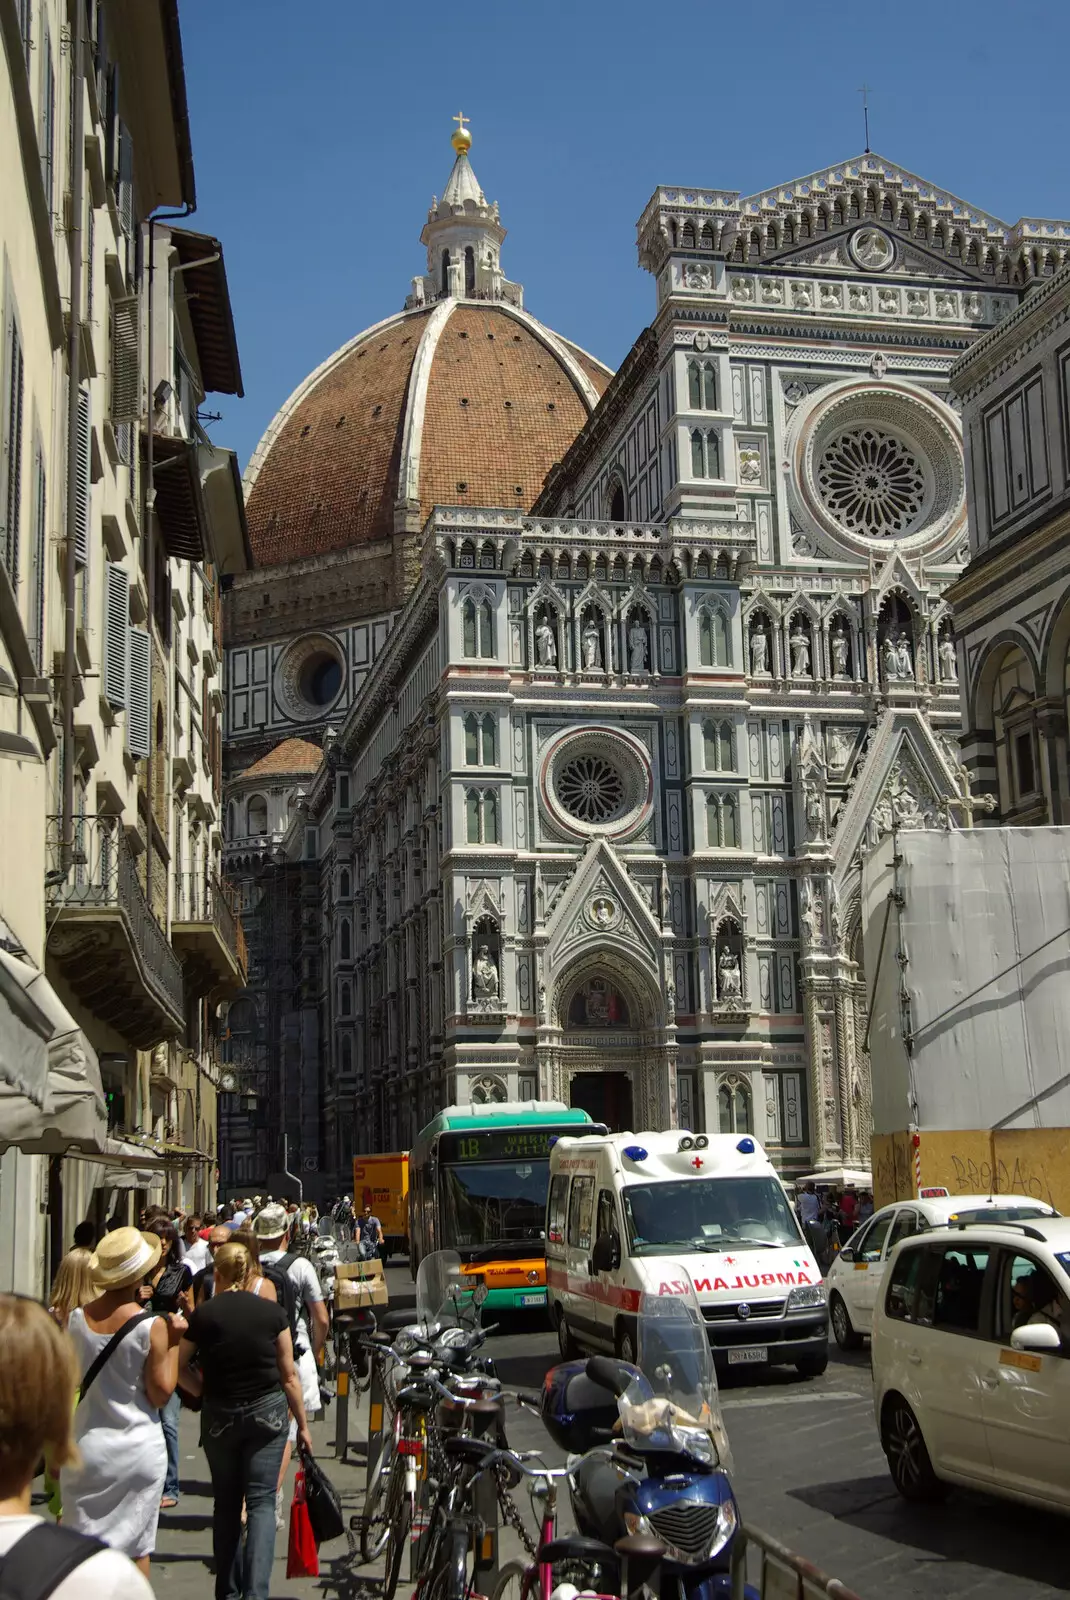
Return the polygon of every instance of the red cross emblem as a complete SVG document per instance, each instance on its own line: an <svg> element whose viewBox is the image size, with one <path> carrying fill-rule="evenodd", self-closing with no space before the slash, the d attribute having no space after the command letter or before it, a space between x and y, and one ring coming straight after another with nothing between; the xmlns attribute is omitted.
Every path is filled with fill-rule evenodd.
<svg viewBox="0 0 1070 1600"><path fill-rule="evenodd" d="M729 1256L724 1256L724 1265L731 1265L735 1264L737 1258Z"/></svg>
<svg viewBox="0 0 1070 1600"><path fill-rule="evenodd" d="M700 1169L704 1163L702 1157L696 1156L692 1158L690 1165L696 1170Z"/></svg>

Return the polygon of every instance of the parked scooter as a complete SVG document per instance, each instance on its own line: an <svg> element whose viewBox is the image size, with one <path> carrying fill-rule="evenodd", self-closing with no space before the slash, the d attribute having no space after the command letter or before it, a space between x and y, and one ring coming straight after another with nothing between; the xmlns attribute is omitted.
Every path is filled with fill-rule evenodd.
<svg viewBox="0 0 1070 1600"><path fill-rule="evenodd" d="M557 1366L544 1379L542 1418L554 1441L570 1452L569 1493L579 1533L608 1547L627 1535L644 1535L665 1545L665 1556L649 1587L664 1600L718 1600L730 1592L731 1547L741 1520L730 1480L732 1461L705 1324L686 1270L666 1261L662 1275L665 1294L643 1293L637 1315L637 1365L601 1356Z"/></svg>

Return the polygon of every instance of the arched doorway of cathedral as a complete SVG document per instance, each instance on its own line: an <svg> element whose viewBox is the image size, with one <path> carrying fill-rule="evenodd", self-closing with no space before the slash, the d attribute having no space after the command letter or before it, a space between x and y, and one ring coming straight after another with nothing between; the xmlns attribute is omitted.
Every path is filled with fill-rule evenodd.
<svg viewBox="0 0 1070 1600"><path fill-rule="evenodd" d="M580 1108L615 1131L663 1127L669 1124L671 1060L673 1051L666 1039L662 1000L651 980L624 956L607 950L589 953L558 980L550 1010L551 1037L543 1044L545 1076L553 1097Z"/></svg>

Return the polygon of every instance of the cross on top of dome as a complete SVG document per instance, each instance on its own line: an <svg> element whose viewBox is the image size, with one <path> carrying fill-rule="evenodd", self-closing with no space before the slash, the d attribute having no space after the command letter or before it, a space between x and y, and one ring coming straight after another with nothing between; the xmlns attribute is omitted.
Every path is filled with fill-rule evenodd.
<svg viewBox="0 0 1070 1600"><path fill-rule="evenodd" d="M424 276L414 278L405 309L448 298L500 301L523 307L523 286L505 280L499 255L507 231L502 227L497 202L487 202L468 158L473 141L468 118L460 112L452 120L458 124L450 137L456 158L441 199L433 198L420 238L427 250L427 270Z"/></svg>

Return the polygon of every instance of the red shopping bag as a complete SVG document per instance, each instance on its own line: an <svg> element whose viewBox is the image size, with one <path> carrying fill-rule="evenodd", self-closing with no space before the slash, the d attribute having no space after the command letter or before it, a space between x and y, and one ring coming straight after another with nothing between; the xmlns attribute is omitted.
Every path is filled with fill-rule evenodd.
<svg viewBox="0 0 1070 1600"><path fill-rule="evenodd" d="M296 1473L294 1494L290 1511L289 1534L286 1577L291 1578L319 1575L318 1554L305 1497L305 1479L303 1470Z"/></svg>

